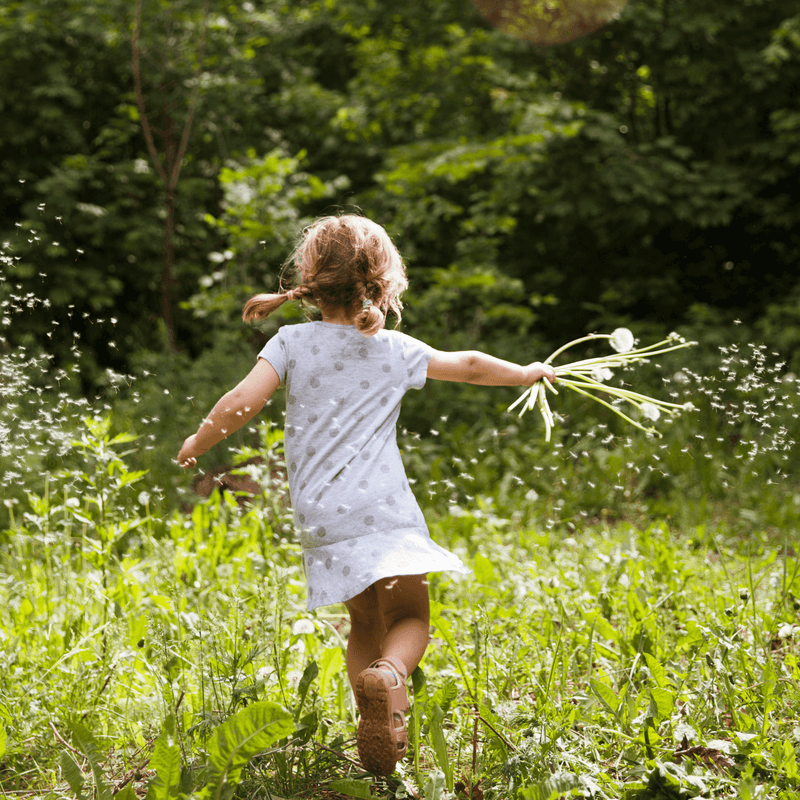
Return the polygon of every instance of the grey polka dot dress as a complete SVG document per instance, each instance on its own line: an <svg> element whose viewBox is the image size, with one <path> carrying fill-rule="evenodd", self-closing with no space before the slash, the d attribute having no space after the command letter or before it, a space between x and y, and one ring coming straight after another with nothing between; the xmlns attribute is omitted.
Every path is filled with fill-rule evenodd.
<svg viewBox="0 0 800 800"><path fill-rule="evenodd" d="M349 600L382 577L442 571L468 572L458 557L432 542L422 513L410 488L396 441L396 428L402 397L409 388L422 389L433 349L404 333L384 330L365 338L355 327L322 322L283 326L258 355L271 364L288 390L284 441L295 524L299 531L308 590L308 609Z"/></svg>

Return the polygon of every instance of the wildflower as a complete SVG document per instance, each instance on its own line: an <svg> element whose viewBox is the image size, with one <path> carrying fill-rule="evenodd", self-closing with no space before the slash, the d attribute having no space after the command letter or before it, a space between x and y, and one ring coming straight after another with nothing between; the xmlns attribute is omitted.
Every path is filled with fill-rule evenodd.
<svg viewBox="0 0 800 800"><path fill-rule="evenodd" d="M292 632L294 635L303 634L313 634L315 631L314 623L308 619L304 618L296 621L293 626Z"/></svg>

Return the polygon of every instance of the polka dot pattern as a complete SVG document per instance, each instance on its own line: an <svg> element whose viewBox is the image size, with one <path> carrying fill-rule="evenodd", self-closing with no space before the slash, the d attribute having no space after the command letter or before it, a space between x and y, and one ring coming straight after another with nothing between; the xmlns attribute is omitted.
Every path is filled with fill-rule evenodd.
<svg viewBox="0 0 800 800"><path fill-rule="evenodd" d="M367 339L353 327L317 322L285 325L267 344L260 355L269 361L287 387L284 442L296 528L304 554L303 564L308 583L308 609L349 599L383 576L462 568L458 559L431 542L423 517L406 480L395 439L402 394L411 387L423 385L431 348L397 331L384 330Z"/></svg>

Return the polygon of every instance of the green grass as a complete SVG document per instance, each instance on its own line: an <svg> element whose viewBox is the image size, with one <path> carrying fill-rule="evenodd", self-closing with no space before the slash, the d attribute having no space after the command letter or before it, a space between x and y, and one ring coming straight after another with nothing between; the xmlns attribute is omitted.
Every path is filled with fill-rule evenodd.
<svg viewBox="0 0 800 800"><path fill-rule="evenodd" d="M427 511L433 537L472 566L472 576L431 575L432 642L414 679L414 701L410 718L412 754L391 779L375 780L360 770L355 746L355 707L344 668L347 619L342 605L307 613L299 548L288 533L280 485L245 509L218 494L188 513L153 519L139 501L137 481L103 423L96 423L84 436L84 468L52 482L46 496L32 496L0 540L0 787L9 796L132 798L147 787L149 800L195 794L205 797L379 797L553 798L563 796L652 798L797 796L800 692L800 566L793 539L756 531L745 540L724 527L585 523L573 536L565 524L546 526L501 519L486 511Z"/></svg>

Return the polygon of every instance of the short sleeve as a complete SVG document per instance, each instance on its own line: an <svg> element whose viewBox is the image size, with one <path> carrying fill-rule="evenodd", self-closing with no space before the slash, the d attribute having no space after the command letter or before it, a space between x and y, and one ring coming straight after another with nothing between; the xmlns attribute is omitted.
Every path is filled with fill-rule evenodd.
<svg viewBox="0 0 800 800"><path fill-rule="evenodd" d="M276 334L268 341L260 352L258 357L266 360L275 370L279 377L281 384L285 384L288 362L283 332L285 328L280 328Z"/></svg>
<svg viewBox="0 0 800 800"><path fill-rule="evenodd" d="M408 376L407 384L409 388L420 389L424 386L427 376L427 369L434 352L433 348L423 342L405 334L399 334L402 338L403 356Z"/></svg>

